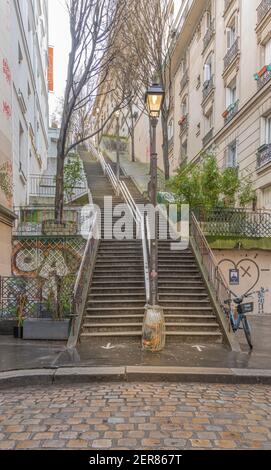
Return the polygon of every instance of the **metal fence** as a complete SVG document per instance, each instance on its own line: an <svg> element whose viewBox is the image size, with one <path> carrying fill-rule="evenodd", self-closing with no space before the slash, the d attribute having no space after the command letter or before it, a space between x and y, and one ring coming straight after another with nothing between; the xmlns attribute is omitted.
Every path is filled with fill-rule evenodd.
<svg viewBox="0 0 271 470"><path fill-rule="evenodd" d="M249 238L266 238L271 237L271 212L258 210L258 211L247 210L242 208L224 209L217 209L207 210L203 208L195 209L195 214L202 230L205 235L210 236L223 236L228 237L235 236Z"/></svg>

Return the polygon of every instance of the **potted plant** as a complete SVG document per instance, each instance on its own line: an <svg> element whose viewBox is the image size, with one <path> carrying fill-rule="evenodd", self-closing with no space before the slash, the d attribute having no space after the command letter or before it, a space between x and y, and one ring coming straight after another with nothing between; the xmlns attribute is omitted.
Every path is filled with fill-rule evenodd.
<svg viewBox="0 0 271 470"><path fill-rule="evenodd" d="M24 294L19 294L17 301L18 304L16 310L16 314L17 326L14 327L14 337L18 339L22 339L23 337L23 330L24 316L24 312L27 301L27 296Z"/></svg>

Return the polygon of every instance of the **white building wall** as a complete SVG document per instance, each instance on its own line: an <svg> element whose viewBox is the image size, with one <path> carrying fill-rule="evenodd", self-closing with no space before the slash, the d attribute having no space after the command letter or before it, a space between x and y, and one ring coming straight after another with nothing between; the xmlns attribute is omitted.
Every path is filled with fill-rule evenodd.
<svg viewBox="0 0 271 470"><path fill-rule="evenodd" d="M12 55L11 59L13 82L13 155L14 177L14 206L24 205L28 203L28 191L29 177L33 174L38 175L43 173L47 166L48 134L48 99L47 80L48 26L47 0L13 0L11 9L12 29Z"/></svg>

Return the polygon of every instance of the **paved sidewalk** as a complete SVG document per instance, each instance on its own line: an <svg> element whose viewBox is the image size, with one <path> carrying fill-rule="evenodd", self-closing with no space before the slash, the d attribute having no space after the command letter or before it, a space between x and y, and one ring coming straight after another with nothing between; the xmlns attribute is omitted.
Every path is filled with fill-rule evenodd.
<svg viewBox="0 0 271 470"><path fill-rule="evenodd" d="M8 390L0 393L0 449L70 449L109 450L122 449L143 450L224 449L271 449L271 387L262 386L204 385L167 383L145 384L116 384L112 383L88 385L46 388L34 387L21 390Z"/></svg>
<svg viewBox="0 0 271 470"><path fill-rule="evenodd" d="M139 191L143 194L148 194L148 184L150 180L150 168L149 164L143 163L138 161L134 162L131 162L129 155L125 153L120 153L120 164L124 174L127 176L131 177ZM164 190L164 177L162 172L158 169L158 185L160 190ZM110 152L106 149L104 149L105 154L110 158L112 162L116 163L116 157L115 152Z"/></svg>

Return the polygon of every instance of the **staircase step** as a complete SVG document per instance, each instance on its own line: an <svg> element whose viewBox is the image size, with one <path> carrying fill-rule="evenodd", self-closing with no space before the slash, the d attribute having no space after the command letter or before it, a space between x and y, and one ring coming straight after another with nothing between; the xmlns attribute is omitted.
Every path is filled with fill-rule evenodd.
<svg viewBox="0 0 271 470"><path fill-rule="evenodd" d="M106 313L110 313L114 312L114 313L122 315L123 314L135 314L139 312L141 313L144 312L145 305L144 307L125 307L121 306L123 307L104 307L100 308L94 307L87 307L86 310L88 312L94 312L96 315Z"/></svg>
<svg viewBox="0 0 271 470"><path fill-rule="evenodd" d="M129 315L121 314L116 314L114 315L86 315L84 319L87 323L91 321L98 323L106 321L107 322L115 322L120 321L124 323L129 321L134 322L142 322L144 318L143 314L139 315L135 315L133 314Z"/></svg>
<svg viewBox="0 0 271 470"><path fill-rule="evenodd" d="M167 342L174 342L172 341L192 343L196 344L196 342L205 343L221 343L223 339L222 335L220 332L216 332L186 331L187 332L179 331L170 331L166 332Z"/></svg>
<svg viewBox="0 0 271 470"><path fill-rule="evenodd" d="M213 333L215 329L219 331L219 325L216 323L171 323L167 322L166 325L166 332L170 332L174 331L179 332L177 331L183 332L187 331L194 332L195 330L198 332L209 332Z"/></svg>
<svg viewBox="0 0 271 470"><path fill-rule="evenodd" d="M81 333L81 337L82 339L86 338L101 337L115 337L113 338L120 337L142 337L142 331L120 331L116 332L108 331L104 331L102 332L83 332Z"/></svg>

